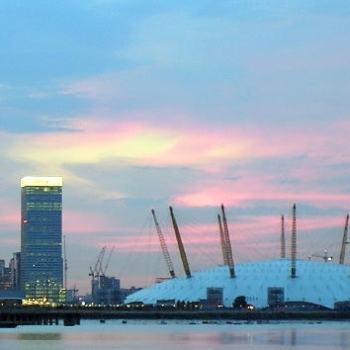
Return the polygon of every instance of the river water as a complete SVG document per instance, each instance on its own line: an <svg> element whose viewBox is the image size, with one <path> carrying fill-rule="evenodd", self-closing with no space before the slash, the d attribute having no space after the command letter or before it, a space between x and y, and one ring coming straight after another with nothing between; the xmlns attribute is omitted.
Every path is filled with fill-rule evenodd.
<svg viewBox="0 0 350 350"><path fill-rule="evenodd" d="M97 320L82 320L80 325L70 327L61 325L39 326L19 326L13 329L0 328L0 349L60 350L75 349L112 349L135 350L145 349L160 350L171 350L175 349L188 350L205 350L212 349L219 350L234 349L255 350L264 349L272 350L276 349L311 350L323 350L350 349L350 322L287 322L263 324L230 323L223 322L205 323L198 321L168 321L164 322L156 321L128 320L126 323L120 320L106 320L106 323L101 323Z"/></svg>

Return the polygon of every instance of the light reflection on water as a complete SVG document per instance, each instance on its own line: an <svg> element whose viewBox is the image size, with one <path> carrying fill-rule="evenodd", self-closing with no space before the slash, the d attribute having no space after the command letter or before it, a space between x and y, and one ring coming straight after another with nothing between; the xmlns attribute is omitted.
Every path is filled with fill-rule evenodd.
<svg viewBox="0 0 350 350"><path fill-rule="evenodd" d="M128 321L125 325L119 320L109 320L104 324L91 320L87 321L83 320L79 326L67 327L54 325L50 326L20 326L14 329L0 329L0 349L48 349L52 350L75 349L95 349L99 348L108 349L138 350L143 349L162 350L166 349L197 350L213 349L218 350L234 349L257 350L261 349L326 350L345 350L350 348L350 337L349 333L350 323L342 322L305 323L301 322L273 324L228 324L224 323L218 324L208 324L170 321L165 324L156 321L152 322L146 321Z"/></svg>

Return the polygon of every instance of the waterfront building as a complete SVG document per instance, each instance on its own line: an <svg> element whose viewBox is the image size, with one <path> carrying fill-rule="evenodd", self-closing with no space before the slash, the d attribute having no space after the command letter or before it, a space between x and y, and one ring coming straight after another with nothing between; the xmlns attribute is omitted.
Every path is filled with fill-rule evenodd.
<svg viewBox="0 0 350 350"><path fill-rule="evenodd" d="M222 205L222 213L223 221L219 218L219 229L224 265L214 267L191 274L184 251L182 249L182 258L185 275L171 278L127 296L124 302L133 304L158 305L170 301L177 305L190 304L199 304L204 307L216 307L253 308L262 309L267 308L284 311L299 310L350 309L349 293L350 289L349 265L345 264L349 215L346 217L342 240L339 234L339 243L340 249L339 260L328 255L327 250L322 254L311 254L308 259L297 259L296 205L294 203L293 208L292 226L290 250L290 257L286 257L284 221L284 215L281 219L280 248L280 258L264 261L253 261L234 264L228 232L226 216ZM322 261L313 261L312 258L321 258ZM169 273L172 271L168 263Z"/></svg>
<svg viewBox="0 0 350 350"><path fill-rule="evenodd" d="M232 307L236 298L243 296L248 304L258 308L272 307L287 310L292 308L315 309L327 308L332 309L343 302L349 307L349 293L350 287L349 266L331 262L304 260L299 258L296 262L297 274L295 278L291 277L291 259L286 258L273 260L248 262L236 264L236 278L230 277L227 266L219 266L204 270L194 272L191 278L184 276L173 278L146 288L128 296L125 302L130 303L141 302L145 304L157 304L157 300L172 299L176 302L199 302L204 305Z"/></svg>
<svg viewBox="0 0 350 350"><path fill-rule="evenodd" d="M25 177L21 179L21 246L20 269L20 284L21 288L25 293L26 298L45 299L54 302L59 302L63 283L62 235L62 177Z"/></svg>

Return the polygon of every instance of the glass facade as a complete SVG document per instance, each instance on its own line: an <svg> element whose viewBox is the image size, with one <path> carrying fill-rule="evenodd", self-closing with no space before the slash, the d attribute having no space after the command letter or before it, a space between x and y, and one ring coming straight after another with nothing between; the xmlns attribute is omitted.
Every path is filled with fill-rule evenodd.
<svg viewBox="0 0 350 350"><path fill-rule="evenodd" d="M62 178L56 177L26 177L21 180L21 246L20 281L21 289L25 291L26 298L35 298L46 299L53 302L58 302L60 298L60 292L63 287L62 232Z"/></svg>

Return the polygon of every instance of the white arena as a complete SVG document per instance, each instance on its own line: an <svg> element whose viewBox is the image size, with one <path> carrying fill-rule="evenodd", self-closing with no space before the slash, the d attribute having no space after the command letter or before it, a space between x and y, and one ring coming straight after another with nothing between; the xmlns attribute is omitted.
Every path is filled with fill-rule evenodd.
<svg viewBox="0 0 350 350"><path fill-rule="evenodd" d="M293 220L290 258L286 258L285 247L284 219L282 215L281 244L281 258L274 260L242 263L234 265L224 208L222 204L222 214L223 222L218 215L225 265L197 272L191 274L171 206L170 208L179 245L179 249L182 253L182 258L186 276L172 278L127 296L125 303L141 303L151 305L171 304L193 302L202 305L211 306L237 307L237 300L244 300L244 304L259 309L270 307L288 307L323 308L332 309L340 307L350 308L350 265L344 264L345 248L348 242L347 237L349 214L346 218L339 263L331 262L327 255L327 250L321 262L297 259L296 234L296 207L294 203L293 210ZM155 222L162 242L162 236L153 210ZM162 247L166 256L167 252L164 242Z"/></svg>
<svg viewBox="0 0 350 350"><path fill-rule="evenodd" d="M237 296L245 296L247 302L257 308L268 307L274 292L278 291L280 302L302 302L314 304L332 309L337 302L350 302L350 266L327 262L318 262L310 260L295 260L296 271L295 277L291 277L291 259L278 259L268 261L243 263L235 265L235 277L230 277L228 266L222 266L211 269L193 273L191 277L179 277L170 279L139 291L131 295L126 299L126 303L139 302L146 304L155 304L161 300L170 300L190 302L195 302L207 299L208 291L213 290L222 291L222 305L229 308Z"/></svg>

